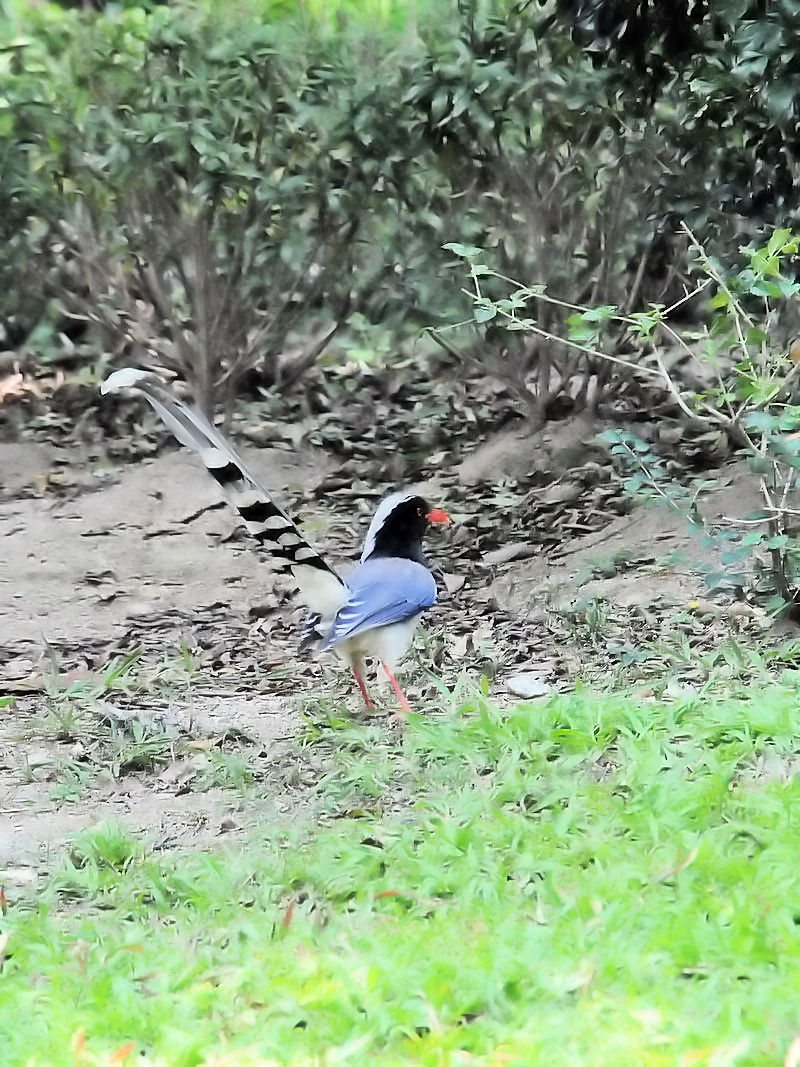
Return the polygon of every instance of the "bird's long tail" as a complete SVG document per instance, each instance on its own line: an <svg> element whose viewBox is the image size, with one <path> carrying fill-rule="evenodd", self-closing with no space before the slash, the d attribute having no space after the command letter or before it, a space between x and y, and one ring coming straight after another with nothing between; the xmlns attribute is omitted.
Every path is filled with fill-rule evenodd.
<svg viewBox="0 0 800 1067"><path fill-rule="evenodd" d="M311 610L323 617L331 617L347 598L346 585L336 572L307 540L289 516L259 483L224 436L197 408L178 397L156 374L133 368L125 368L111 374L101 387L101 393L106 394L130 388L141 393L180 443L196 452L238 512L249 532L265 550L273 569L292 576L303 598Z"/></svg>

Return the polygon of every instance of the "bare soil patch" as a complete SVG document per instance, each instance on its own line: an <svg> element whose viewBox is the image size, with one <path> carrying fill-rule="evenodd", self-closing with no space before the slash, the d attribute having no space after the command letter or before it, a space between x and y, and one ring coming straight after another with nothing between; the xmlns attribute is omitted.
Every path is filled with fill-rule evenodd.
<svg viewBox="0 0 800 1067"><path fill-rule="evenodd" d="M28 881L74 832L105 818L115 818L165 848L209 847L254 829L315 816L315 773L298 769L297 746L323 702L350 694L350 685L331 658L303 659L294 651L303 609L262 564L200 463L182 450L120 464L99 448L24 441L0 446L0 695L15 698L0 709L0 882ZM489 676L497 699L513 699L507 683L522 672L542 680L544 690L570 686L587 666L587 646L569 621L570 610L590 598L604 601L629 633L632 619L642 642L702 592L702 583L690 566L670 562L678 551L698 559L698 547L684 520L661 509L637 509L633 515L587 424L565 422L522 446L519 430L504 431L467 455L433 455L429 491L462 521L428 547L439 568L441 601L430 614L420 657L447 684L465 669ZM317 543L340 562L354 557L374 500L364 500L345 462L326 449L297 446L243 449L252 470L291 507L294 502ZM720 487L709 506L714 515L743 514L752 504L749 477L734 464L719 474ZM103 683L108 664L136 650L139 684L132 689ZM142 746L158 751L150 760L114 765L113 744L121 749L134 724ZM421 705L438 693L418 665L410 675L409 695ZM724 617L695 623L712 640L723 635L732 622ZM71 688L77 687L78 720L65 723ZM230 773L237 760L247 769L248 789ZM591 648L595 661L614 656L610 649ZM361 714L355 697L347 696L350 713ZM635 619L646 614L650 631Z"/></svg>

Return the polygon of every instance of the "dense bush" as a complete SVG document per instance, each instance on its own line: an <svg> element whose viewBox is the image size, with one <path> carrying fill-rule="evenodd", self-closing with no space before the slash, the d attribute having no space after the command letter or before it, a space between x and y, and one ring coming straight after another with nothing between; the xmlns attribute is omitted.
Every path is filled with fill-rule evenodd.
<svg viewBox="0 0 800 1067"><path fill-rule="evenodd" d="M628 314L654 303L696 310L681 298L691 287L680 223L689 222L706 249L734 268L742 240L758 240L772 224L792 225L797 209L795 156L800 98L796 87L795 16L787 4L768 9L744 2L676 5L675 10L644 0L559 0L554 4L522 3L502 16L477 3L462 4L461 32L449 55L429 65L430 83L420 99L428 105L428 131L463 190L482 200L483 237L475 242L488 253L494 269L531 286L542 284L568 304L613 305ZM531 335L498 331L489 317L483 328L481 354L495 350L495 364L517 387L537 424L557 398L584 405L603 395L611 366L557 340L566 335L564 307L553 300L533 300L537 331ZM637 359L629 338L609 326L604 342L608 353ZM507 293L486 276L480 292L488 299Z"/></svg>
<svg viewBox="0 0 800 1067"><path fill-rule="evenodd" d="M662 206L681 216L706 235L711 225L723 227L723 237L729 236L732 224L750 220L747 231L762 231L765 225L795 226L798 220L798 153L800 149L800 60L796 47L798 16L795 3L728 0L712 3L689 0L666 4L650 0L557 0L561 24L593 59L597 69L608 73L627 110L655 115L667 100L678 111L679 123L669 123L668 141L678 149L679 167L662 168L655 186L663 188Z"/></svg>
<svg viewBox="0 0 800 1067"><path fill-rule="evenodd" d="M409 151L397 112L396 69L384 66L388 41L357 28L346 35L315 34L281 22L261 26L248 15L228 14L222 35L217 12L132 9L90 19L58 18L17 49L26 80L50 87L50 128L38 132L35 148L50 172L47 241L21 240L23 250L36 257L40 303L56 295L71 318L98 326L105 347L176 370L188 377L202 406L210 410L215 397L231 398L244 375L255 368L269 384L299 375L351 312L385 319L391 289L402 282L402 258L398 251L400 204L407 202ZM45 216L36 168L19 122L10 132L22 164L2 177L19 186L19 217L33 234ZM6 70L5 87L20 94L19 70Z"/></svg>
<svg viewBox="0 0 800 1067"><path fill-rule="evenodd" d="M8 145L0 171L0 190L12 206L4 218L3 313L10 343L42 338L36 322L90 323L103 349L169 367L188 377L204 407L234 396L249 373L276 384L301 374L347 320L388 325L397 336L456 315L459 281L446 242L487 248L499 273L550 286L568 301L637 310L651 301L671 302L683 292L685 244L675 237L677 219L689 217L706 248L729 243L747 209L752 225L788 212L789 157L773 130L789 136L794 104L789 88L794 54L785 48L789 16L773 12L736 22L733 3L712 15L696 4L684 26L647 4L632 6L652 50L643 52L630 33L625 0L556 0L501 4L467 0L423 8L416 23L395 4L379 4L385 19L358 21L354 7L293 21L280 5L265 1L225 11L196 4L111 6L101 15L44 7L27 16L27 38L8 37L0 65L0 127ZM542 300L534 311L547 341L480 328L458 353L508 377L537 421L565 390L577 404L599 394L586 388L588 366L601 390L608 371L555 340L564 335L563 314ZM758 193L769 172L784 192L770 199Z"/></svg>
<svg viewBox="0 0 800 1067"><path fill-rule="evenodd" d="M45 45L31 38L10 34L0 49L0 245L0 344L18 346L27 339L46 315L48 299L47 286L43 284L42 257L49 245L49 235L63 212L59 189L60 179L55 167L53 147L66 138L66 132L59 114L59 90Z"/></svg>
<svg viewBox="0 0 800 1067"><path fill-rule="evenodd" d="M109 343L133 358L158 363L189 377L201 406L210 409L216 396L232 397L242 377L257 366L268 383L299 373L362 298L377 291L387 266L382 258L355 253L383 167L391 166L385 154L369 156L369 146L358 142L361 92L371 58L364 49L358 82L333 45L231 17L222 36L215 18L176 19L163 9L148 17L138 9L82 26L68 55L67 81L87 96L69 101L70 134L53 152L62 181L59 239L71 270L57 280L61 298L71 311L102 327ZM279 359L294 331L302 341L291 362ZM380 71L370 80L380 95ZM374 112L386 113L376 99Z"/></svg>

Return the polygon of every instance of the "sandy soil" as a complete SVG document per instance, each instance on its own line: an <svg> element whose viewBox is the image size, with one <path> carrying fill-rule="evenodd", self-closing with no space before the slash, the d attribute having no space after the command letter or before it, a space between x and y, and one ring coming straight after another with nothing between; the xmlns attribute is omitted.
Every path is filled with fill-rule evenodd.
<svg viewBox="0 0 800 1067"><path fill-rule="evenodd" d="M195 647L204 625L227 633L232 644L258 627L265 661L280 661L281 649L272 649L262 623L247 616L251 606L271 600L277 608L272 575L240 541L228 541L237 527L232 513L221 503L214 483L190 455L177 452L117 469L87 467L80 456L65 457L46 445L0 445L0 546L0 697L13 695L15 703L0 707L0 883L26 879L70 834L107 817L145 831L162 847L191 843L194 847L267 818L274 820L291 809L290 799L265 795L244 814L235 791L215 787L198 792L186 787L205 755L181 747L181 741L236 736L250 753L268 754L282 738L293 737L302 726L302 709L296 700L267 692L239 693L235 683L213 685L211 695L171 693L155 714L151 706L137 709L136 719L176 735L175 758L151 771L99 776L69 799L63 799L64 769L79 768L93 742L91 736L54 736L52 717L47 718L48 692L88 678L114 655L143 645L155 660L184 644ZM247 457L264 482L288 493L316 485L331 463L308 453L301 459L278 449L260 449ZM103 724L106 709L95 702L93 714ZM302 612L288 607L289 621Z"/></svg>
<svg viewBox="0 0 800 1067"><path fill-rule="evenodd" d="M320 691L336 692L337 668L329 661L299 661L292 650L302 611L259 563L212 481L194 457L180 450L114 467L92 454L29 443L0 445L0 696L13 697L0 706L0 884L30 881L73 832L107 817L146 832L158 847L202 847L245 832L262 821L291 821L301 808L307 816L313 798L291 775L291 744L306 729L308 709ZM502 700L506 680L524 669L554 685L568 686L581 662L548 620L547 612L597 596L621 608L686 605L703 587L689 566L667 561L675 550L702 557L682 518L648 508L610 521L601 531L522 560L502 546L492 561L478 560L459 574L445 541L435 546L444 570L438 620L440 649L426 649L436 670L454 675L486 642L505 642L492 667L495 691ZM313 492L336 468L329 455L266 448L244 450L253 471L283 499L306 499L319 544L357 544L358 514L346 538L335 522L325 538L326 508ZM83 704L79 723L59 725L58 694L81 681L97 681L108 661L137 647L157 682L149 699L116 691ZM150 766L97 770L98 734L123 731L130 721L175 739L170 750ZM263 771L263 788L249 791L203 782L211 748L225 741ZM755 488L743 469L723 471L709 506L714 515L743 514L759 504ZM505 434L474 453L461 484L501 474L520 451L518 436ZM164 659L179 660L184 646L201 666L202 684L164 680ZM634 562L610 575L586 577L597 560L611 560L624 551ZM452 548L471 539L469 521L452 536ZM562 473L556 471L554 487L569 502ZM523 556L536 550L523 543Z"/></svg>

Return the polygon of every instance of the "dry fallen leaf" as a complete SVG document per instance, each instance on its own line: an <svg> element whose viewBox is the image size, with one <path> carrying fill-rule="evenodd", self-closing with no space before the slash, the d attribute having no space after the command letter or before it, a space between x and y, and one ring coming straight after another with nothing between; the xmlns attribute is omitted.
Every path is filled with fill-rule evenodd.
<svg viewBox="0 0 800 1067"><path fill-rule="evenodd" d="M466 580L466 576L462 574L457 574L446 572L442 572L442 579L447 590L450 594L457 592L464 586Z"/></svg>
<svg viewBox="0 0 800 1067"><path fill-rule="evenodd" d="M18 372L0 380L0 403L9 398L15 398L21 396L24 392L23 380L23 375Z"/></svg>
<svg viewBox="0 0 800 1067"><path fill-rule="evenodd" d="M11 374L0 380L0 404L9 399L18 399L27 393L40 399L44 394L42 387L45 382L40 383L30 376L18 371ZM59 372L53 379L46 379L52 393L63 384L64 377L63 372Z"/></svg>
<svg viewBox="0 0 800 1067"><path fill-rule="evenodd" d="M109 1064L115 1064L122 1063L135 1049L135 1041L130 1041L112 1054L109 1060Z"/></svg>
<svg viewBox="0 0 800 1067"><path fill-rule="evenodd" d="M449 651L454 660L458 661L463 660L471 649L471 637L467 634L463 634L456 637L449 642Z"/></svg>

